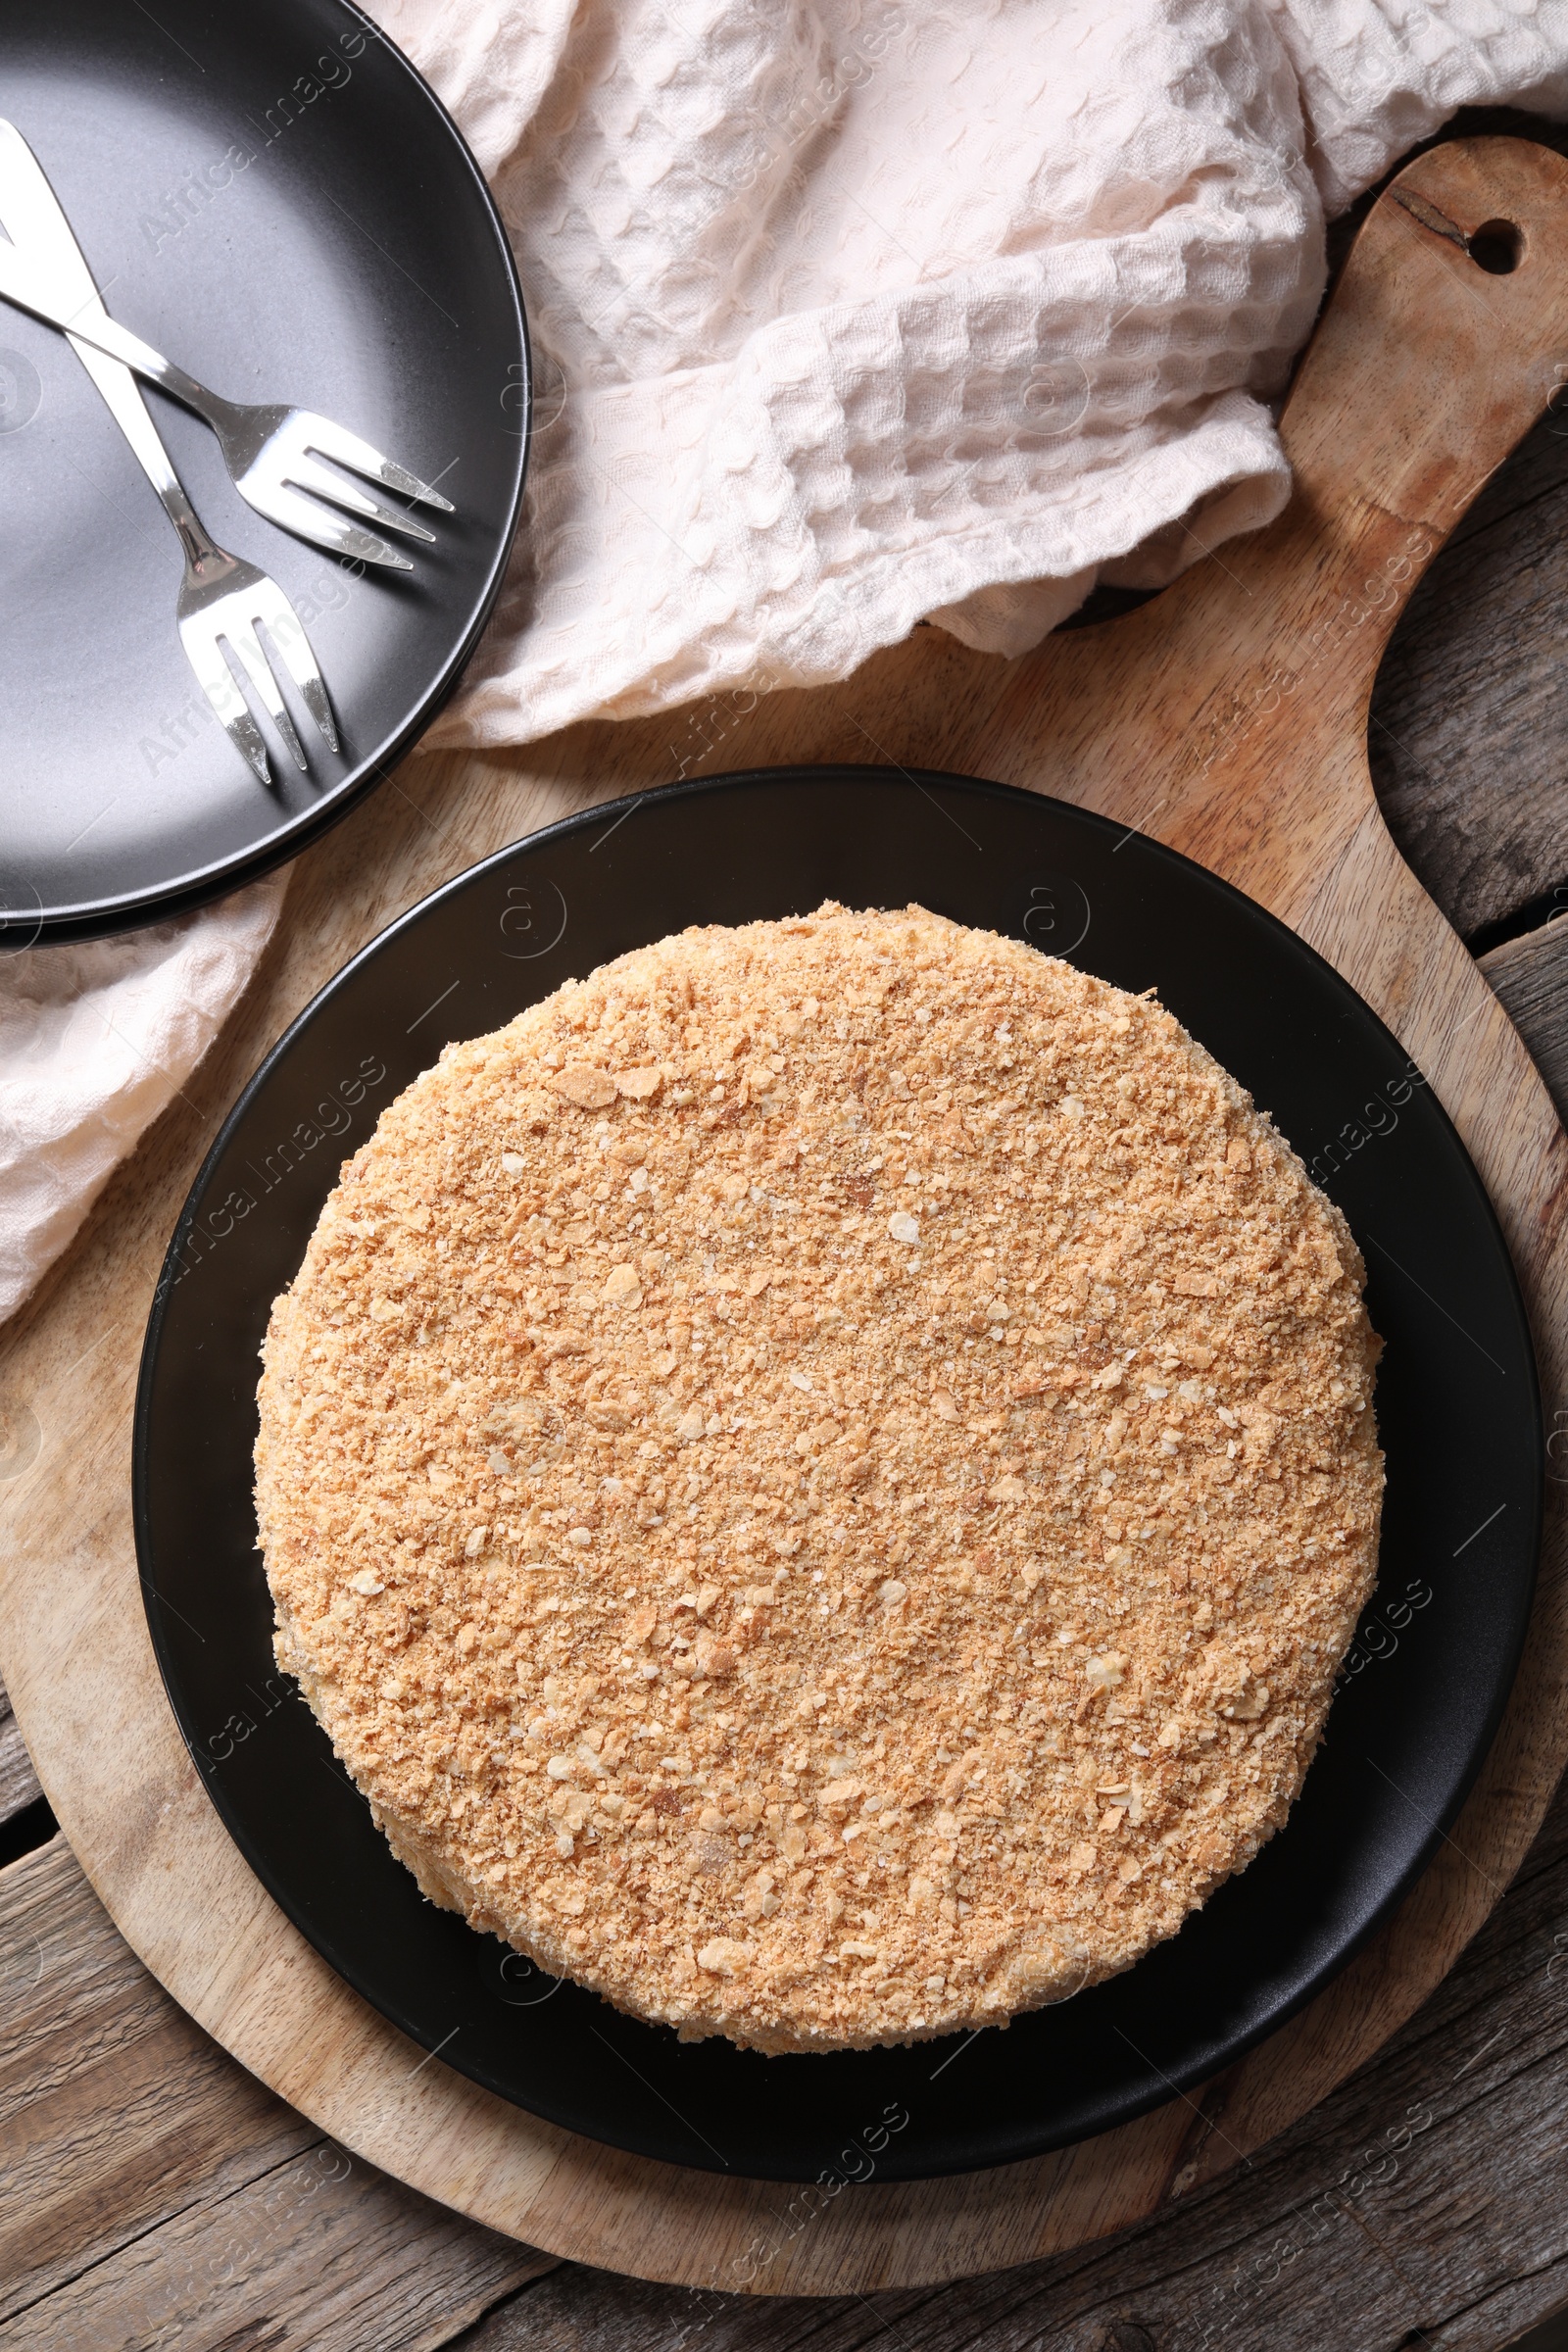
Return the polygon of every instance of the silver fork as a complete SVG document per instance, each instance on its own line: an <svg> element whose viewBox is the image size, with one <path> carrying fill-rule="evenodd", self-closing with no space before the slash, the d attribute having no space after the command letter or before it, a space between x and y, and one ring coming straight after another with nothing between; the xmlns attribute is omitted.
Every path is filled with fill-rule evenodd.
<svg viewBox="0 0 1568 2352"><path fill-rule="evenodd" d="M85 269L75 238L37 160L16 126L0 120L0 222L21 208L35 224L50 211L56 222L54 237L30 252L22 238L0 248L0 294L71 335L79 352L85 342L149 380L203 417L216 433L234 485L253 508L282 527L342 557L411 571L410 560L348 515L357 515L416 540L433 544L434 534L407 513L373 497L321 463L322 458L448 514L456 511L450 501L354 433L314 413L284 406L243 404L217 395L114 320L96 298L91 317L80 308L61 268L64 237Z"/></svg>
<svg viewBox="0 0 1568 2352"><path fill-rule="evenodd" d="M306 756L280 691L261 631L293 679L313 719L334 754L340 749L326 689L300 619L278 585L256 565L225 551L213 540L193 509L133 380L115 363L74 336L71 337L153 484L180 539L186 565L176 602L176 623L185 654L216 714L262 783L271 782L266 743L235 679L223 648L237 658L299 769L308 769ZM104 381L110 368L120 378L119 385Z"/></svg>
<svg viewBox="0 0 1568 2352"><path fill-rule="evenodd" d="M257 567L220 549L201 523L176 474L131 372L76 333L69 337L149 478L180 539L186 564L176 606L177 627L187 658L217 716L263 784L271 782L266 745L223 654L225 644L233 651L301 770L308 764L258 631L264 628L330 748L340 748L325 687L299 617L277 585ZM13 249L45 256L79 322L88 327L106 316L89 270L40 172L36 184L24 177L5 192L5 217L18 241Z"/></svg>

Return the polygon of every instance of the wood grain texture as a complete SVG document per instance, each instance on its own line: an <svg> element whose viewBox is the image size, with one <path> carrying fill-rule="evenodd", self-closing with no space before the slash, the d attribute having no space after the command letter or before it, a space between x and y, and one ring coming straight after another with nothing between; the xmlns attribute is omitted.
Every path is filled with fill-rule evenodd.
<svg viewBox="0 0 1568 2352"><path fill-rule="evenodd" d="M1462 947L1397 857L1376 809L1363 741L1381 648L1424 564L1546 400L1568 333L1568 166L1520 142L1444 146L1419 160L1373 212L1302 368L1284 425L1298 483L1288 514L1112 627L1078 631L1006 667L925 630L829 692L722 698L675 720L581 728L505 759L454 758L412 764L298 864L289 909L247 1001L195 1082L118 1176L70 1258L15 1329L0 1409L34 1413L41 1451L0 1507L0 1659L60 1822L129 1942L201 2023L274 2089L362 2155L492 2226L612 2269L690 2282L819 2294L938 2280L1080 2246L1195 2192L1296 2122L1373 2053L1448 1971L1524 1853L1568 1751L1562 1522L1554 1512L1525 1662L1501 1734L1452 1838L1395 1920L1334 1986L1221 2085L1222 2123L1186 2101L1062 2155L966 2180L862 2190L830 2203L806 2230L780 2231L775 2188L640 2164L536 2124L417 2054L335 1979L265 1897L217 1823L162 1700L138 1601L128 1520L127 1444L136 1352L163 1247L215 1123L270 1040L352 950L435 883L548 817L688 771L792 758L888 760L973 769L1078 801L1154 832L1250 890L1337 962L1420 1062L1465 1137L1500 1210L1534 1315L1548 1396L1567 1396L1563 1210L1568 1146L1531 1060ZM1491 278L1398 201L1411 190L1463 231L1502 214L1524 224L1527 260L1513 277Z"/></svg>
<svg viewBox="0 0 1568 2352"><path fill-rule="evenodd" d="M175 2340L188 2352L222 2352L241 2343L273 2352L412 2352L444 2343L501 2297L550 2265L548 2259L453 2216L331 2145L213 2044L141 1967L98 1902L62 1838L0 1873L0 2335L10 2352L83 2352Z"/></svg>
<svg viewBox="0 0 1568 2352"><path fill-rule="evenodd" d="M0 1826L41 1796L42 1791L4 1687L0 1684Z"/></svg>
<svg viewBox="0 0 1568 2352"><path fill-rule="evenodd" d="M1568 681L1560 658L1561 615L1568 591L1568 413L1542 419L1418 587L1389 649L1373 701L1369 750L1373 777L1391 832L1419 879L1468 939L1568 882L1568 844L1561 821L1562 743L1568 724Z"/></svg>
<svg viewBox="0 0 1568 2352"><path fill-rule="evenodd" d="M1564 777L1555 746L1565 710L1557 657L1558 615L1568 585L1568 412L1560 392L1506 463L1489 479L1420 582L1393 633L1372 697L1368 748L1375 789L1395 842L1422 884L1474 950L1497 927L1515 923L1568 878L1568 851L1557 815ZM1506 108L1461 109L1437 138L1518 135L1568 156L1568 125ZM1331 269L1339 267L1369 195L1328 228Z"/></svg>
<svg viewBox="0 0 1568 2352"><path fill-rule="evenodd" d="M1555 1101L1560 1114L1568 1119L1568 921L1553 921L1494 950L1481 959L1481 968L1521 1035Z"/></svg>

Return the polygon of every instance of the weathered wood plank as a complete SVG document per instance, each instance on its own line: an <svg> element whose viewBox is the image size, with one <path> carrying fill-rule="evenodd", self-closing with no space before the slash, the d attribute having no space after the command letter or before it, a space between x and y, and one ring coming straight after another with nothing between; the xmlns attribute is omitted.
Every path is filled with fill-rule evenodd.
<svg viewBox="0 0 1568 2352"><path fill-rule="evenodd" d="M0 1683L0 1826L39 1798L42 1792L4 1687Z"/></svg>
<svg viewBox="0 0 1568 2352"><path fill-rule="evenodd" d="M219 2195L312 2145L320 2136L228 2060L161 1990L115 1932L63 1839L58 1838L0 1874L0 2163L8 2192L0 2202L0 2319L4 2319L203 2195Z"/></svg>
<svg viewBox="0 0 1568 2352"><path fill-rule="evenodd" d="M462 2352L844 2352L878 2341L911 2352L1357 2352L1436 2346L1443 2352L1495 2352L1568 2301L1568 2193L1560 2156L1568 2121L1568 1796L1560 1793L1512 1887L1456 1970L1371 2066L1251 2161L1133 2231L1072 2255L926 2292L772 2302L647 2285L568 2265L501 2307L460 2341ZM1225 2132L1224 2083L1202 2099L1212 2132Z"/></svg>
<svg viewBox="0 0 1568 2352"><path fill-rule="evenodd" d="M186 2352L432 2352L548 2261L457 2218L325 2141L220 2198L208 2196L12 2321L6 2331L7 2352L107 2352L175 2342Z"/></svg>
<svg viewBox="0 0 1568 2352"><path fill-rule="evenodd" d="M0 2327L8 2352L106 2352L176 2338L184 2352L310 2346L313 2352L403 2352L443 2343L499 2298L549 2265L527 2248L476 2228L336 2148L236 2065L169 1999L121 1938L61 1838L0 1873Z"/></svg>
<svg viewBox="0 0 1568 2352"><path fill-rule="evenodd" d="M1562 2311L1517 2337L1506 2352L1568 2352L1568 2311Z"/></svg>
<svg viewBox="0 0 1568 2352"><path fill-rule="evenodd" d="M1568 834L1563 821L1565 772L1568 768L1568 677L1560 659L1560 617L1568 591L1568 415L1544 416L1493 481L1416 589L1389 646L1372 701L1368 755L1381 807L1399 849L1426 888L1465 938L1544 897L1568 877Z"/></svg>
<svg viewBox="0 0 1568 2352"><path fill-rule="evenodd" d="M1481 958L1481 967L1520 1032L1554 1100L1559 1113L1568 1121L1568 921L1552 921L1495 949ZM1568 826L1565 822L1565 846L1568 842Z"/></svg>

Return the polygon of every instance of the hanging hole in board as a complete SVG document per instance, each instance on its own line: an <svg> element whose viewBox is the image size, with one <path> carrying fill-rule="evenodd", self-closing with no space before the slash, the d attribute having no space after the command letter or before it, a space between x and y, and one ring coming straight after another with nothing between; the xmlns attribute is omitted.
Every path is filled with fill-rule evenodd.
<svg viewBox="0 0 1568 2352"><path fill-rule="evenodd" d="M1516 223L1500 219L1484 221L1466 239L1466 249L1472 261L1490 275L1509 274L1518 268L1524 254L1524 237Z"/></svg>

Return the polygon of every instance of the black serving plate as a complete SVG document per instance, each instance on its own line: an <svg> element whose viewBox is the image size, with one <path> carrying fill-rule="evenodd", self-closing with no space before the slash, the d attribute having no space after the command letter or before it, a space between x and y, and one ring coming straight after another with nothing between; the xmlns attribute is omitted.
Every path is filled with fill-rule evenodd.
<svg viewBox="0 0 1568 2352"><path fill-rule="evenodd" d="M526 335L511 250L476 165L441 103L368 19L340 0L6 0L0 11L0 114L16 123L43 165L116 318L221 393L311 408L352 428L442 489L457 513L432 516L436 544L412 548L413 574L356 570L267 522L237 496L206 425L154 390L147 400L198 511L219 542L270 571L302 615L340 721L341 758L304 723L308 776L274 748L272 790L260 785L209 710L174 632L181 548L107 408L62 335L0 303L0 949L111 931L203 903L293 855L369 787L425 728L459 678L497 595L521 505L528 386Z"/></svg>
<svg viewBox="0 0 1568 2352"><path fill-rule="evenodd" d="M766 771L680 787L586 813L499 855L438 891L367 949L297 1020L232 1111L183 1211L159 1287L144 1356L135 1433L135 1523L152 1635L174 1710L216 1804L256 1872L305 1935L359 1991L446 2063L558 2125L658 2159L784 2180L936 2176L1026 2158L1119 2124L1232 2062L1319 1989L1409 1887L1460 1804L1498 1723L1520 1650L1534 1584L1543 1470L1541 1412L1526 1318L1495 1217L1454 1130L1392 1035L1323 960L1256 905L1183 858L1069 806L953 775L845 768ZM1346 1212L1369 1261L1369 1309L1387 1344L1377 1394L1389 1480L1380 1579L1302 1793L1283 1832L1170 1940L1122 1977L1001 2031L884 2052L768 2058L631 2021L424 1902L270 1654L271 1610L256 1544L251 1478L258 1353L272 1298L291 1280L340 1162L445 1043L492 1030L571 976L690 923L787 916L832 897L852 906L923 906L1038 944L1133 992L1151 988L1265 1107Z"/></svg>

